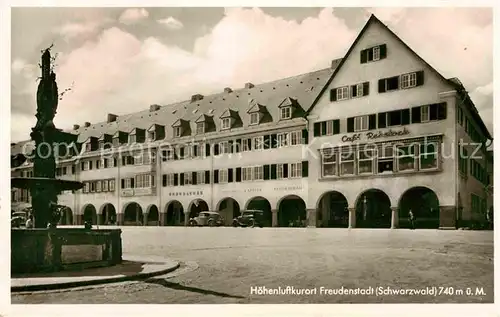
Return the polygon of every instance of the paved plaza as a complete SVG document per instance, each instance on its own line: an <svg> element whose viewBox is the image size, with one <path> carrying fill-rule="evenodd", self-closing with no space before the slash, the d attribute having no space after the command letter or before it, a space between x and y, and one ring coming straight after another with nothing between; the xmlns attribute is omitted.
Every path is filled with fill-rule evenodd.
<svg viewBox="0 0 500 317"><path fill-rule="evenodd" d="M149 304L240 303L412 303L426 302L453 303L493 302L493 231L392 230L376 229L248 228L122 227L123 250L125 254L148 257L153 256L167 257L181 262L180 269L162 277L139 282L125 282L77 289L12 295L12 304L58 303L63 304L117 304L126 303ZM322 287L329 289L383 289L386 293L404 289L420 290L435 288L439 294L374 295L327 295ZM263 286L267 290L281 287L283 294L262 294ZM292 294L291 287L297 292L308 288L309 295Z"/></svg>

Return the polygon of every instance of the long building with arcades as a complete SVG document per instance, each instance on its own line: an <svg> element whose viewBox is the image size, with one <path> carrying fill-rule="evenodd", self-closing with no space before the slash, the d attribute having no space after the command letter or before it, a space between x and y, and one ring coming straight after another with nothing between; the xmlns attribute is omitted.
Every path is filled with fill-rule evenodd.
<svg viewBox="0 0 500 317"><path fill-rule="evenodd" d="M350 227L404 228L408 226L408 214L411 209L417 220L417 228L455 228L484 220L488 210L492 209L492 168L486 147L492 138L463 85L457 78L445 78L375 17L371 16L343 58L332 60L328 68L263 84L248 83L241 89L221 88L220 93L209 95L195 94L188 100L169 105L153 105L141 112L117 116L110 113L104 122L75 125L71 133L78 134L78 144L58 158L57 177L85 182L84 188L75 192L64 192L59 197L59 204L67 206L61 220L62 224L82 224L85 219L97 224L174 226L186 225L189 218L204 210L220 211L228 225L244 209L259 209L264 211L267 226ZM29 141L12 144L12 176L32 176L32 163L25 157L32 145ZM29 192L12 189L13 207L30 203Z"/></svg>

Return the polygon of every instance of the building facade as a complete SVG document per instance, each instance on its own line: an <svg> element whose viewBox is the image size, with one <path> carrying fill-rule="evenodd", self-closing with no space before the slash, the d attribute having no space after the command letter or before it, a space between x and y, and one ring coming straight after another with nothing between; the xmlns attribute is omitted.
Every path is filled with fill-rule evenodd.
<svg viewBox="0 0 500 317"><path fill-rule="evenodd" d="M196 94L189 100L166 106L152 105L148 110L124 116L109 115L105 122L74 127L73 132L79 135L79 143L67 151L62 150L58 164L58 177L85 182L82 191L61 193L58 204L68 206L61 222L80 225L85 218L98 224L141 225L186 225L189 219L204 210L220 211L228 225L244 209L263 209L267 226L352 227L371 227L390 228L407 227L409 210L416 216L418 227L435 228L454 228L481 221L492 202L492 161L487 159L486 144L491 137L459 79L446 79L419 56L373 15L342 59L334 60L329 68L260 85L248 83L241 89L225 88L221 93L208 96ZM30 176L30 160L12 169L12 176ZM28 193L13 189L12 200L30 202ZM12 154L23 152L31 145L27 143L12 144Z"/></svg>

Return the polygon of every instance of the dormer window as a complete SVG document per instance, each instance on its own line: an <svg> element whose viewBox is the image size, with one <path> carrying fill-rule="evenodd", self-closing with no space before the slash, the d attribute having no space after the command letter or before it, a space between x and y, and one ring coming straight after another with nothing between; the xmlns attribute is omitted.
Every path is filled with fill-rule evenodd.
<svg viewBox="0 0 500 317"><path fill-rule="evenodd" d="M134 134L132 135L130 135L129 138L129 143L134 144L132 143L136 143L136 135Z"/></svg>
<svg viewBox="0 0 500 317"><path fill-rule="evenodd" d="M230 129L231 127L231 118L222 118L221 121L221 129L225 130L226 129Z"/></svg>
<svg viewBox="0 0 500 317"><path fill-rule="evenodd" d="M199 122L197 123L196 132L197 134L201 134L205 133L205 122Z"/></svg>
<svg viewBox="0 0 500 317"><path fill-rule="evenodd" d="M148 134L148 140L151 141L155 141L156 139L156 135L155 131L149 131Z"/></svg>
<svg viewBox="0 0 500 317"><path fill-rule="evenodd" d="M291 119L292 110L290 106L286 107L282 107L280 112L281 116L280 115L281 120L284 120Z"/></svg>
<svg viewBox="0 0 500 317"><path fill-rule="evenodd" d="M86 142L85 148L86 152L90 152L92 151L92 147L90 142L88 142L87 144Z"/></svg>
<svg viewBox="0 0 500 317"><path fill-rule="evenodd" d="M260 118L260 114L257 112L255 112L250 114L250 124L253 125L259 124Z"/></svg>
<svg viewBox="0 0 500 317"><path fill-rule="evenodd" d="M120 146L120 142L118 137L115 137L112 142L113 143L113 147L118 147Z"/></svg>
<svg viewBox="0 0 500 317"><path fill-rule="evenodd" d="M177 137L181 137L182 133L182 128L180 127L174 127L174 136Z"/></svg>

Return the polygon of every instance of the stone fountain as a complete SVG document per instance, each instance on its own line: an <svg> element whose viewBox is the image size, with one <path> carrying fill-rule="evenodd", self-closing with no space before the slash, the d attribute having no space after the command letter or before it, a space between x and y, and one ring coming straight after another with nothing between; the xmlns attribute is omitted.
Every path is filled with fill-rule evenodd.
<svg viewBox="0 0 500 317"><path fill-rule="evenodd" d="M52 68L52 61L49 47L43 51L41 59L41 75L36 97L37 105L37 122L30 135L35 144L33 163L34 173L32 178L11 178L11 186L17 188L28 189L32 197L32 211L34 218L34 229L11 229L11 273L22 273L42 271L55 271L59 270L113 265L121 262L122 253L121 246L121 229L110 230L102 229L95 230L87 228L57 228L59 217L57 201L57 196L63 191L70 190L75 191L83 188L83 182L55 179L56 163L56 157L61 145L65 145L67 149L77 141L77 135L70 134L56 128L53 122L57 109L59 98L56 76Z"/></svg>

